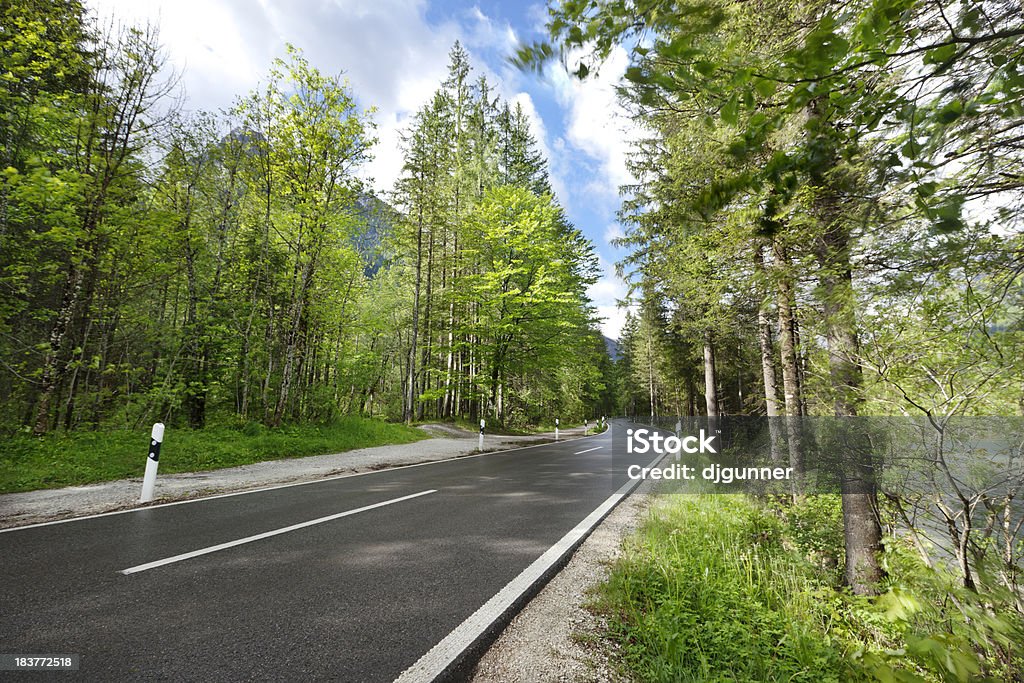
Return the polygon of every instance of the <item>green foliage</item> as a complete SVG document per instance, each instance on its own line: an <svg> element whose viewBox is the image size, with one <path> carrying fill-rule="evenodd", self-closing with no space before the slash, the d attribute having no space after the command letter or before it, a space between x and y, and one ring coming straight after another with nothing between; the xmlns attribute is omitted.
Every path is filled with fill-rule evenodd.
<svg viewBox="0 0 1024 683"><path fill-rule="evenodd" d="M198 430L168 429L160 459L160 474L202 471L248 464L268 460L318 455L382 445L411 443L428 437L422 430L371 419L348 416L329 423L269 428L255 421L237 427L221 426ZM0 449L0 493L86 484L142 476L145 466L148 432L143 430L112 430L112 431L49 435L42 437L20 434L5 438Z"/></svg>
<svg viewBox="0 0 1024 683"><path fill-rule="evenodd" d="M472 83L467 54L458 45L452 50L448 79L419 113L405 138L405 169L396 186L395 198L404 215L394 246L411 277L413 301L403 416L408 420L434 415L444 418L489 415L500 423L517 428L558 417L577 420L593 415L595 401L604 389L599 367L606 360L585 288L595 280L596 262L592 245L568 222L551 191L543 159L521 108L502 104L490 94L490 86L483 77Z"/></svg>
<svg viewBox="0 0 1024 683"><path fill-rule="evenodd" d="M624 558L617 563L595 606L609 618L610 637L619 644L627 670L640 680L665 681L747 680L768 681L834 681L863 680L844 658L843 645L827 627L826 611L817 592L823 588L810 567L799 555L785 548L779 520L738 497L721 495L699 496L669 496L646 524Z"/></svg>
<svg viewBox="0 0 1024 683"><path fill-rule="evenodd" d="M957 586L953 575L928 568L897 539L890 540L884 562L889 575L883 593L876 598L855 597L835 587L835 572L819 560L841 550L841 523L836 496L811 497L777 515L739 496L715 495L675 495L664 497L599 591L593 607L608 618L609 636L617 645L622 666L638 680L667 681L747 680L868 681L953 681L1014 680L1021 675L1021 617L1012 609L1013 595L992 585L974 593Z"/></svg>
<svg viewBox="0 0 1024 683"><path fill-rule="evenodd" d="M38 1L2 4L0 34L0 430L34 453L24 430L71 443L89 429L120 444L122 432L160 419L180 434L202 434L205 424L237 421L276 429L365 415L399 419L416 407L420 417L473 418L487 413L520 428L555 414L567 419L589 415L603 386L599 365L606 360L584 289L593 279L593 247L567 221L551 194L545 165L522 108L498 102L485 78L473 81L467 53L456 45L449 76L407 134L406 167L390 206L369 192L361 171L375 144L372 108L362 109L343 75L323 73L292 45L274 62L264 82L226 112L183 114L172 105L173 91L154 27L102 30L77 0ZM57 462L41 450L26 461L25 484L88 479L44 472L37 463ZM504 249L525 253L529 264Z"/></svg>

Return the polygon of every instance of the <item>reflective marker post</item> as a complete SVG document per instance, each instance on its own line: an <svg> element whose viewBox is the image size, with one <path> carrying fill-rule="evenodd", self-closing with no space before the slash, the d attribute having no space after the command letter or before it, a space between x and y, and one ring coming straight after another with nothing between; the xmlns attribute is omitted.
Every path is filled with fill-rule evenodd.
<svg viewBox="0 0 1024 683"><path fill-rule="evenodd" d="M557 417L555 420L555 440L558 441L559 439L559 420Z"/></svg>
<svg viewBox="0 0 1024 683"><path fill-rule="evenodd" d="M151 442L144 477L140 502L148 502L153 499L155 483L157 473L159 456L161 446L164 436L165 424L157 422L153 425L151 436Z"/></svg>
<svg viewBox="0 0 1024 683"><path fill-rule="evenodd" d="M478 450L482 451L483 447L484 434L485 426L485 419L482 418L480 421L480 425L479 440Z"/></svg>

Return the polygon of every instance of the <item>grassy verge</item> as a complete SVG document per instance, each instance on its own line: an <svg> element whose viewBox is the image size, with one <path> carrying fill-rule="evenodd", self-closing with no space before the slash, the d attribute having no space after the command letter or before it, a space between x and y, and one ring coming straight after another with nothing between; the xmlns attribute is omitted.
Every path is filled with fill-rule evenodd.
<svg viewBox="0 0 1024 683"><path fill-rule="evenodd" d="M328 425L304 425L270 429L253 423L242 428L217 427L200 430L168 429L160 456L160 473L193 472L254 463L260 461L340 452L357 448L414 442L429 437L423 430L357 417L346 417ZM106 431L48 435L44 437L17 435L0 440L0 493L13 492L91 483L141 476L144 470L149 428L143 431Z"/></svg>
<svg viewBox="0 0 1024 683"><path fill-rule="evenodd" d="M799 508L769 509L740 495L666 495L597 593L592 607L606 617L622 671L635 680L652 681L937 681L1010 680L1021 673L1019 617L1002 612L991 596L969 595L948 576L927 568L895 540L885 558L889 575L883 595L872 599L855 597L837 587L841 555L841 520L836 497L815 497Z"/></svg>

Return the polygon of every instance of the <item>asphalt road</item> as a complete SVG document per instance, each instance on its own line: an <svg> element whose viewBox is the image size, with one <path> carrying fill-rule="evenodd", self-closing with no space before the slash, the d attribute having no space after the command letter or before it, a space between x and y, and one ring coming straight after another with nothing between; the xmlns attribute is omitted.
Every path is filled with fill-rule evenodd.
<svg viewBox="0 0 1024 683"><path fill-rule="evenodd" d="M0 673L0 677L102 680L293 680L392 681L460 624L614 493L624 478L613 475L611 430L601 436L324 481L0 533L0 654L80 654L79 672Z"/></svg>

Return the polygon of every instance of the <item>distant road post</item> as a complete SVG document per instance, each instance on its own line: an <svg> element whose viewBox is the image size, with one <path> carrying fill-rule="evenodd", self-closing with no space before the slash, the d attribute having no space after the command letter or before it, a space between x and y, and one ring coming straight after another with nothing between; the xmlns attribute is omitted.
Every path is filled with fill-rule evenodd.
<svg viewBox="0 0 1024 683"><path fill-rule="evenodd" d="M159 456L161 446L164 436L165 425L158 422L153 425L151 436L151 440L144 477L140 502L148 502L153 499L155 483L157 473Z"/></svg>
<svg viewBox="0 0 1024 683"><path fill-rule="evenodd" d="M481 418L480 423L479 439L478 450L482 451L483 447L484 436L485 426L485 419Z"/></svg>
<svg viewBox="0 0 1024 683"><path fill-rule="evenodd" d="M559 439L559 419L555 417L555 440L558 441Z"/></svg>

